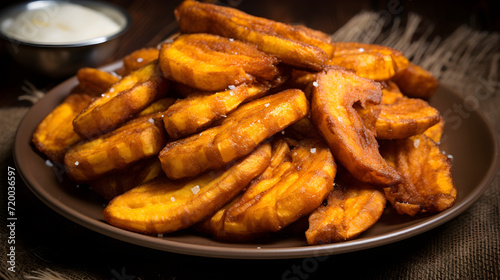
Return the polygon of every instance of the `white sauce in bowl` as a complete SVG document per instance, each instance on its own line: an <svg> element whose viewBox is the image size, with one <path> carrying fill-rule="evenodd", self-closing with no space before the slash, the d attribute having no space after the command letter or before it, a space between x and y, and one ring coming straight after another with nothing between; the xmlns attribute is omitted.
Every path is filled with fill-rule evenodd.
<svg viewBox="0 0 500 280"><path fill-rule="evenodd" d="M107 36L117 33L121 30L121 26L110 18L102 13L80 5L69 3L61 3L38 9L24 11L15 17L4 22L2 27L4 33L13 38L25 42L47 44L65 44L76 43Z"/></svg>

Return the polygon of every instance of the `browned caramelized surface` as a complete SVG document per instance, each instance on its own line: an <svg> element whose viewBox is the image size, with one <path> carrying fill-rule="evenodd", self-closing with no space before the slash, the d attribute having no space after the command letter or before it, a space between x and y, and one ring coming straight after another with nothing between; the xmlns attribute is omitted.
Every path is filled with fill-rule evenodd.
<svg viewBox="0 0 500 280"><path fill-rule="evenodd" d="M81 140L81 138L74 131L72 121L81 111L91 103L91 97L85 94L71 94L59 105L44 118L38 126L33 135L32 140L37 149L46 155L51 160L57 162L63 162L64 156L68 148L72 145Z"/></svg>
<svg viewBox="0 0 500 280"><path fill-rule="evenodd" d="M123 62L123 69L121 73L123 77L124 76L128 75L132 72L158 59L159 53L159 48L142 48L131 53L124 57Z"/></svg>
<svg viewBox="0 0 500 280"><path fill-rule="evenodd" d="M335 158L343 165L358 179L365 182L384 186L398 183L401 179L396 170L388 164L380 154L374 132L366 128L354 107L355 103L364 108L367 103L380 103L382 92L379 84L371 80L357 76L354 73L338 67L333 67L318 75L317 86L313 88L311 106L311 117L319 132L327 142Z"/></svg>
<svg viewBox="0 0 500 280"><path fill-rule="evenodd" d="M75 131L83 138L92 138L103 134L116 128L146 107L152 102L165 94L167 85L165 80L157 70L157 63L153 62L123 78L115 84L105 93L100 98L96 99L75 118L73 122Z"/></svg>
<svg viewBox="0 0 500 280"><path fill-rule="evenodd" d="M379 81L387 80L393 77L399 70L406 68L409 62L403 55L401 52L390 48L378 45L366 44L350 42L337 42L335 52L333 57L327 64L341 66L355 71L357 75L367 78Z"/></svg>
<svg viewBox="0 0 500 280"><path fill-rule="evenodd" d="M286 141L280 139L273 144L273 154L270 166L258 177L252 182L242 196L231 203L227 208L223 208L201 226L204 231L208 231L218 239L230 241L240 241L254 238L260 234L278 231L317 208L333 187L333 181L336 171L336 166L329 150L322 140L308 140L300 142L291 150Z"/></svg>
<svg viewBox="0 0 500 280"><path fill-rule="evenodd" d="M89 95L93 97L99 96L104 93L114 84L119 81L119 77L110 73L94 68L85 67L78 70L77 73L77 78L79 82L78 90Z"/></svg>
<svg viewBox="0 0 500 280"><path fill-rule="evenodd" d="M231 8L187 0L174 11L181 32L159 48L145 48L132 52L123 59L123 67L116 70L119 75L92 68L81 68L77 74L79 84L64 101L42 120L33 135L32 143L52 161L63 161L68 177L77 182L85 182L109 202L103 214L107 222L120 228L147 234L163 234L193 226L221 241L246 241L278 232L292 224L293 229L284 234L295 234L301 220L310 226L300 227L309 244L322 244L352 239L371 227L380 217L388 199L399 214L412 216L443 211L452 206L457 194L451 176L451 163L437 146L443 134L444 118L424 100L434 93L438 82L430 73L408 61L401 52L382 46L348 42L332 42L328 34L299 25L291 25L249 15Z"/></svg>
<svg viewBox="0 0 500 280"><path fill-rule="evenodd" d="M303 92L299 90L288 90L261 98L245 104L232 113L218 126L203 131L190 137L170 142L161 152L159 156L164 171L169 178L175 179L199 175L206 171L219 168L233 160L248 154L261 142L305 116L309 110L309 105Z"/></svg>
<svg viewBox="0 0 500 280"><path fill-rule="evenodd" d="M274 21L249 15L235 9L208 4L195 1L184 1L175 11L176 16L181 32L188 33L208 33L220 35L229 38L233 38L256 45L261 51L275 56L283 62L294 66L307 68L317 70L321 69L326 62L332 55L335 48L328 37L319 31L313 31L303 26L297 27Z"/></svg>
<svg viewBox="0 0 500 280"><path fill-rule="evenodd" d="M66 154L64 159L65 167L69 177L76 181L89 181L100 177L108 172L126 167L138 160L154 156L165 146L166 141L163 129L160 121L151 117L146 116L132 121L109 133L89 141L85 142L81 142L71 148Z"/></svg>
<svg viewBox="0 0 500 280"><path fill-rule="evenodd" d="M398 213L413 216L419 213L431 213L440 212L445 210L453 205L455 201L457 193L451 175L451 164L449 159L440 150L436 143L422 134L399 140L392 140L384 143L381 149L383 155L398 171L402 175L403 179L400 184L390 187L384 188L386 196Z"/></svg>
<svg viewBox="0 0 500 280"><path fill-rule="evenodd" d="M226 89L230 86L234 86L246 82L252 82L255 80L270 80L278 75L278 70L275 65L279 62L275 57L264 53L258 50L255 46L239 41L214 35L206 34L192 34L190 35L182 35L176 38L174 42L163 45L160 52L160 66L164 76L170 79L204 91L218 91Z"/></svg>
<svg viewBox="0 0 500 280"><path fill-rule="evenodd" d="M261 83L251 85L243 84L224 91L218 92L212 94L196 95L183 99L178 100L174 105L170 106L164 115L163 121L167 132L171 138L176 139L189 135L207 127L215 121L225 117L239 105L245 101L259 97L265 94L271 87L269 83Z"/></svg>
<svg viewBox="0 0 500 280"><path fill-rule="evenodd" d="M402 70L398 71L392 79L399 87L404 94L410 97L428 99L434 94L438 86L438 81L431 73L419 66L411 62L408 67Z"/></svg>
<svg viewBox="0 0 500 280"><path fill-rule="evenodd" d="M434 125L426 130L425 130L423 134L435 142L439 144L441 140L444 131L445 123L444 119L445 118L441 117L438 123Z"/></svg>
<svg viewBox="0 0 500 280"><path fill-rule="evenodd" d="M270 143L265 143L257 148L249 155L225 170L218 172L210 172L191 179L174 181L164 178L152 182L133 189L111 201L104 211L106 221L119 227L138 232L152 234L167 233L191 226L206 217L213 214L221 207L235 197L250 181L261 173L269 164L271 153Z"/></svg>
<svg viewBox="0 0 500 280"><path fill-rule="evenodd" d="M322 205L309 216L309 229L305 232L308 244L313 245L345 241L356 237L377 222L384 212L386 201L383 191L372 186L362 183L353 179L345 180L337 180L333 191L329 194L326 205Z"/></svg>

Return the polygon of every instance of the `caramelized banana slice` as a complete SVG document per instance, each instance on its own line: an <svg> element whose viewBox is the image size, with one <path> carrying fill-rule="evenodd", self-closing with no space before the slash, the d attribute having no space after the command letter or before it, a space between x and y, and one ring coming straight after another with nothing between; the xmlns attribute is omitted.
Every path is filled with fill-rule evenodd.
<svg viewBox="0 0 500 280"><path fill-rule="evenodd" d="M303 68L316 70L320 70L322 67L332 55L335 48L326 34L301 26L297 27L263 18L252 16L235 9L194 1L184 1L175 11L175 15L182 33L208 33L215 34L229 38L234 38L257 46L261 51L275 56L284 63Z"/></svg>
<svg viewBox="0 0 500 280"><path fill-rule="evenodd" d="M114 84L119 81L119 77L108 72L103 71L95 68L83 67L85 68L80 68L77 72L77 78L79 82L78 90L93 97L99 96L104 93Z"/></svg>
<svg viewBox="0 0 500 280"><path fill-rule="evenodd" d="M220 210L216 214L201 225L203 231L209 232L218 239L226 241L242 241L252 239L262 234L278 231L311 212L318 207L333 188L333 181L336 171L336 166L329 150L322 140L307 140L299 142L291 151L285 140L280 139L274 143L271 164L262 174L253 181L243 195L227 207Z"/></svg>
<svg viewBox="0 0 500 280"><path fill-rule="evenodd" d="M451 164L449 159L440 150L436 143L424 135L420 134L409 138L384 142L381 148L381 153L398 171L402 175L403 180L400 184L390 187L384 188L386 197L399 214L405 214L413 216L419 213L434 213L443 211L452 206L456 199L457 192L451 176Z"/></svg>
<svg viewBox="0 0 500 280"><path fill-rule="evenodd" d="M219 175L214 172L210 172L193 179L173 181L165 178L160 179L133 189L111 201L104 211L104 216L107 222L121 228L142 233L159 234L171 232L188 227L211 215L237 195L251 180L257 176L268 166L271 155L271 148L269 143L265 143L257 148L249 155L225 170L221 171Z"/></svg>
<svg viewBox="0 0 500 280"><path fill-rule="evenodd" d="M382 81L392 78L399 70L407 67L409 62L408 61L401 52L384 46L349 42L337 42L333 58L327 64L341 66L355 71L359 76L375 80Z"/></svg>
<svg viewBox="0 0 500 280"><path fill-rule="evenodd" d="M236 108L240 104L248 100L260 97L268 91L271 87L269 83L248 85L243 84L224 91L206 95L195 95L184 99L180 99L165 112L163 119L166 131L172 139L175 139L189 135L198 131L203 128L207 127L215 121L224 117Z"/></svg>
<svg viewBox="0 0 500 280"><path fill-rule="evenodd" d="M92 188L96 192L108 201L119 195L124 193L129 190L140 185L144 184L157 178L163 174L160 163L157 157L152 157L152 158L141 160L130 166L105 175L93 181L87 182Z"/></svg>
<svg viewBox="0 0 500 280"><path fill-rule="evenodd" d="M358 76L352 72L339 67L332 67L326 71L318 74L317 86L313 88L311 106L311 120L328 144L335 158L347 168L350 173L364 182L384 186L396 184L402 179L394 168L389 165L379 153L377 141L373 132L365 127L360 117L353 106L355 103L364 108L367 103L379 103L382 96L380 85L374 81Z"/></svg>
<svg viewBox="0 0 500 280"><path fill-rule="evenodd" d="M75 131L83 138L92 138L103 134L114 129L148 106L152 102L165 94L167 85L165 80L157 70L157 61L151 63L123 78L117 83L112 86L102 97L95 100L76 117L73 122Z"/></svg>
<svg viewBox="0 0 500 280"><path fill-rule="evenodd" d="M402 96L404 97L397 98L392 104L380 104L379 106L381 110L376 122L376 134L378 139L400 139L423 133L423 132L440 121L440 116L439 111L431 106L424 100L413 98L409 98Z"/></svg>
<svg viewBox="0 0 500 280"><path fill-rule="evenodd" d="M127 75L136 70L144 66L153 61L158 60L159 56L159 49L151 47L152 48L143 48L135 51L124 57L123 62L123 71L122 75Z"/></svg>
<svg viewBox="0 0 500 280"><path fill-rule="evenodd" d="M240 107L233 112L218 126L205 130L198 134L168 143L159 156L164 171L169 178L176 179L186 177L195 176L209 170L220 168L231 161L248 154L261 142L308 114L309 109L307 100L303 92L299 90L286 90L281 92L252 101Z"/></svg>
<svg viewBox="0 0 500 280"><path fill-rule="evenodd" d="M166 143L164 132L160 116L147 116L133 120L119 128L105 135L87 142L82 142L72 147L66 154L64 159L65 167L69 177L78 182L96 179L111 171L124 168L136 161L156 155L163 148Z"/></svg>
<svg viewBox="0 0 500 280"><path fill-rule="evenodd" d="M72 122L75 117L85 108L91 103L92 98L85 94L71 94L59 105L45 117L37 127L32 137L32 141L37 149L44 154L51 160L57 162L63 162L64 155L69 147L82 139L74 132Z"/></svg>
<svg viewBox="0 0 500 280"><path fill-rule="evenodd" d="M396 74L392 79L399 87L404 94L410 97L416 98L429 99L435 92L438 86L438 81L432 74L416 64L410 63L407 68L400 70Z"/></svg>
<svg viewBox="0 0 500 280"><path fill-rule="evenodd" d="M164 76L170 79L204 91L218 91L226 89L230 86L238 85L245 82L252 82L255 78L258 80L270 80L278 75L278 70L275 65L279 62L276 58L260 51L254 46L246 43L214 35L206 34L193 34L189 35L181 35L172 43L162 45L160 53L160 66Z"/></svg>
<svg viewBox="0 0 500 280"><path fill-rule="evenodd" d="M352 179L348 180L336 180L335 188L329 195L327 201L327 205L321 206L309 216L309 227L305 234L309 245L314 245L344 241L352 239L356 237L377 222L383 213L386 204L386 200L383 192L369 185L358 182Z"/></svg>

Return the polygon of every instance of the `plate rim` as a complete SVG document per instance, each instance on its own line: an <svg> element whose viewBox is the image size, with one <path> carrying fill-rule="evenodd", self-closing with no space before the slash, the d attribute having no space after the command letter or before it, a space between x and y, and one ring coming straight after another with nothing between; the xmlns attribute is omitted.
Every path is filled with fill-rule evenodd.
<svg viewBox="0 0 500 280"><path fill-rule="evenodd" d="M117 228L102 221L95 219L77 211L59 202L53 197L43 191L43 186L38 187L36 182L32 182L23 174L22 161L19 157L18 149L21 149L22 144L20 140L22 128L29 125L29 117L52 92L57 92L58 88L76 83L76 76L72 76L47 92L46 96L30 108L21 121L16 131L12 150L17 172L31 192L46 205L59 214L76 223L100 234L136 245L167 252L204 257L235 259L285 259L323 256L340 254L364 250L397 242L418 235L435 228L456 217L462 213L475 203L488 188L493 180L499 165L499 141L490 122L480 110L474 110L486 127L493 144L493 156L492 161L485 174L466 198L461 203L431 217L402 229L372 237L351 240L346 242L318 245L311 245L281 248L261 246L250 247L224 246L193 244L149 236ZM100 68L106 71L115 70L121 66L121 62L115 62ZM443 88L462 100L464 98L450 87L440 84Z"/></svg>

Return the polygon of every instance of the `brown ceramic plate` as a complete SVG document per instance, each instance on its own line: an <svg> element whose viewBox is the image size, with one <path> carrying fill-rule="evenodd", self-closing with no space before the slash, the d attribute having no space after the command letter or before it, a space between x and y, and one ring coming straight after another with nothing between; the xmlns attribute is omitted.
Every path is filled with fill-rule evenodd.
<svg viewBox="0 0 500 280"><path fill-rule="evenodd" d="M71 88L78 83L74 76L53 89L29 111L19 126L16 136L14 148L14 157L19 171L25 182L36 196L60 214L77 223L102 234L124 241L143 246L165 251L193 255L224 258L259 259L308 257L329 254L338 254L366 249L394 242L417 235L436 227L457 216L473 204L487 188L494 176L499 157L497 143L491 128L478 111L466 111L464 115L455 109L465 104L461 97L446 87L441 86L431 101L432 105L439 109L448 122L441 147L448 154L453 156L453 174L458 192L458 199L453 207L439 214L414 219L398 215L389 207L379 222L355 240L334 244L314 246L308 246L302 235L287 235L262 243L232 244L218 242L191 231L184 231L162 237L148 236L123 230L107 224L103 219L102 212L106 203L91 190L84 186L79 187L64 176L64 170L57 166L51 167L46 164L46 159L35 150L31 143L31 136L39 122L56 106L61 102ZM107 69L116 69L118 64L110 65Z"/></svg>

